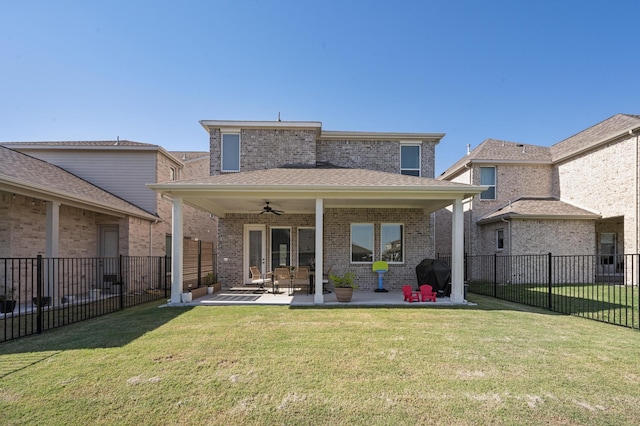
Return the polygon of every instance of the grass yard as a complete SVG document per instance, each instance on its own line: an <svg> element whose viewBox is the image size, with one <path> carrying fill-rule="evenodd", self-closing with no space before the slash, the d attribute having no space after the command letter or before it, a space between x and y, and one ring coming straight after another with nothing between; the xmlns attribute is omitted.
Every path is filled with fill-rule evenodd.
<svg viewBox="0 0 640 426"><path fill-rule="evenodd" d="M152 303L26 338L0 344L0 423L7 425L29 424L66 425L268 424L393 425L437 424L456 425L494 424L522 425L637 424L640 416L640 332L470 294L479 307L472 309L289 309L285 307L243 306L157 309Z"/></svg>
<svg viewBox="0 0 640 426"><path fill-rule="evenodd" d="M628 327L640 328L640 289L636 286L600 283L582 284L553 284L552 289L552 295L551 302L553 311L580 316L600 321L608 322ZM496 287L496 294L498 298L528 305L547 308L549 304L548 286L543 284L501 284ZM474 282L471 286L473 292L488 295L494 295L494 284L485 282Z"/></svg>

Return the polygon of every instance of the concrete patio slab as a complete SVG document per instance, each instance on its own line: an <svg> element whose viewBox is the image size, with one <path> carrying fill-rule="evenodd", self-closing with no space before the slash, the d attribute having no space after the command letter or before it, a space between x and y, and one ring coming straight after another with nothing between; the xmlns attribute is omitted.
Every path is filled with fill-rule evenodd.
<svg viewBox="0 0 640 426"><path fill-rule="evenodd" d="M379 293L372 290L355 290L351 302L338 302L334 292L323 295L324 303L318 305L314 301L314 295L309 295L302 293L295 293L292 297L286 292L278 294L266 293L256 293L251 289L243 289L235 288L231 290L225 290L196 299L189 303L170 304L166 306L217 306L240 305L287 305L293 308L324 308L347 307L404 307L427 308L450 306L475 306L475 304L466 301L462 303L452 303L449 297L438 298L436 302L405 302L401 291L390 291L386 293Z"/></svg>

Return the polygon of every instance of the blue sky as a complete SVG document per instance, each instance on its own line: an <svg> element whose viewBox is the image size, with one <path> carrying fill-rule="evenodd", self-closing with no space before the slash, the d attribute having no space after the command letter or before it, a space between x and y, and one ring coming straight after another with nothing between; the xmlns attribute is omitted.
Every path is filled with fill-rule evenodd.
<svg viewBox="0 0 640 426"><path fill-rule="evenodd" d="M436 176L465 154L467 143L473 148L488 137L548 146L620 112L640 115L640 57L638 53L640 2L635 0L595 1L546 0L358 1L165 1L119 0L66 1L0 0L0 141L89 140L125 139L161 145L169 150L208 150L208 135L197 121L205 119L275 120L280 112L282 120L321 121L325 130L412 132L446 132L436 151Z"/></svg>

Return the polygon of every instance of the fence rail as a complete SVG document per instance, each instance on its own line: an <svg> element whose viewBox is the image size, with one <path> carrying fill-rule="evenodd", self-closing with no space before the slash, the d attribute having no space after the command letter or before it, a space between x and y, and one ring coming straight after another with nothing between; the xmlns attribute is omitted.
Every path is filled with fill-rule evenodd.
<svg viewBox="0 0 640 426"><path fill-rule="evenodd" d="M554 312L574 315L594 320L636 329L640 328L640 254L610 255L577 255L573 256L555 255L550 253L545 255L483 256L465 256L464 275L470 292L486 295L514 302L547 309ZM439 259L450 262L450 255L438 255Z"/></svg>
<svg viewBox="0 0 640 426"><path fill-rule="evenodd" d="M26 336L120 310L132 306L168 297L170 290L170 278L167 273L167 257L73 258L44 258L40 256L34 258L0 258L0 342Z"/></svg>

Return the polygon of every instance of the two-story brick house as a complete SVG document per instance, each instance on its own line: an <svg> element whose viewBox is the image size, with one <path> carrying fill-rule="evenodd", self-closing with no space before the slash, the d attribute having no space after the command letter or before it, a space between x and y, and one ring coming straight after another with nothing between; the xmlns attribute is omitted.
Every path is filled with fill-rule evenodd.
<svg viewBox="0 0 640 426"><path fill-rule="evenodd" d="M483 187L434 180L434 148L444 135L440 133L392 133L323 131L320 122L286 122L205 120L200 123L210 136L210 177L155 184L150 187L173 200L173 235L180 233L184 205L193 205L206 210L219 217L219 280L227 287L249 283L249 266L258 266L264 273L278 266L310 264L317 272L330 268L337 274L353 271L361 288L373 289L378 281L371 269L373 260L388 260L391 268L385 275L385 287L398 290L402 284L415 284L415 266L424 258L434 256L433 212L447 205L454 205L453 235L452 302L463 302L462 263L462 200L482 191ZM174 256L171 303L180 302L180 259ZM316 279L314 301L323 303L321 281ZM181 253L180 239L174 238L173 253ZM279 210L282 214L271 214L268 209ZM384 249L394 246L393 255Z"/></svg>
<svg viewBox="0 0 640 426"><path fill-rule="evenodd" d="M55 234L72 235L80 228L88 231L79 241L63 238L55 256L70 257L163 256L167 253L171 238L171 202L145 186L149 183L190 178L209 175L209 157L207 152L189 152L171 153L157 145L120 140L112 141L19 142L4 142L3 146L45 162L29 162L22 156L24 164L39 164L47 170L55 170L55 166L79 178L75 186L93 184L97 191L102 191L118 198L135 210L145 212L142 216L114 217L110 220L95 221L89 208L84 208L82 218L75 229L52 230ZM216 220L207 213L187 206L184 237L214 242L217 229ZM41 242L36 245L22 243L19 234L14 234L10 256L29 257L46 253L36 247L44 247L46 239L44 232L36 232ZM12 221L17 224L22 214L14 209ZM72 212L63 207L61 215L63 222ZM46 218L32 222L44 226ZM49 178L48 182L52 187L57 183ZM45 196L33 198L47 202ZM37 174L39 170L32 170L31 174Z"/></svg>
<svg viewBox="0 0 640 426"><path fill-rule="evenodd" d="M465 201L465 251L471 255L486 254L545 254L550 252L563 255L581 254L610 256L626 253L637 253L640 248L639 218L640 214L640 147L637 140L640 129L640 116L623 114L618 114L549 147L530 145L488 139L445 171L438 179L446 181L488 185L488 190ZM445 209L436 214L437 239L436 250L442 253L450 252L448 227L451 213Z"/></svg>

